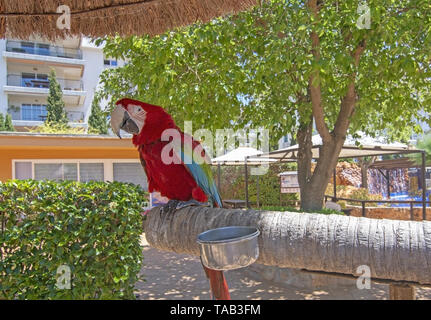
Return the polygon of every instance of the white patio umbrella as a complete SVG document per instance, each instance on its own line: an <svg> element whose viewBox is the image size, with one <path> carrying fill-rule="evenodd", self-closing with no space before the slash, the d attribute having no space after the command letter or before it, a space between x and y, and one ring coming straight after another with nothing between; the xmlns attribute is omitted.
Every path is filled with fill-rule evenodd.
<svg viewBox="0 0 431 320"><path fill-rule="evenodd" d="M263 154L263 152L254 148L250 147L242 146L244 147L239 147L221 156L212 159L212 165L217 166L217 182L219 190L220 188L221 165L233 166L244 165L245 169L245 179L246 205L248 208L248 172L247 168L249 165L256 166L264 164L268 164L272 162L276 162L276 160L262 157L263 158L255 158L255 156ZM257 204L259 207L259 177L258 175L256 180L257 186Z"/></svg>

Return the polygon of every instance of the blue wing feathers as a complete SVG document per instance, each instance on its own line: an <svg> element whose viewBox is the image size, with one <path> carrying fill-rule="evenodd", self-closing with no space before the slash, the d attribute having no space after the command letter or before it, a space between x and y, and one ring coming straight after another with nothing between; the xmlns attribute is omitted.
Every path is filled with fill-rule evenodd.
<svg viewBox="0 0 431 320"><path fill-rule="evenodd" d="M181 152L181 158L198 185L210 198L217 203L220 208L222 207L222 202L214 180L210 179L205 172L202 167L182 151Z"/></svg>

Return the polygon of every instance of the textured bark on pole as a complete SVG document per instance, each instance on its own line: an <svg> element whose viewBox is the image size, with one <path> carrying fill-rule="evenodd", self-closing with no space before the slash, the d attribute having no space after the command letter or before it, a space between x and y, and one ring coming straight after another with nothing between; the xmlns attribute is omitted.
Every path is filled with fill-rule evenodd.
<svg viewBox="0 0 431 320"><path fill-rule="evenodd" d="M162 214L157 207L148 213L144 226L147 241L152 246L162 250L199 255L199 248L196 242L197 234L210 229L227 226L256 226L261 232L259 239L260 256L257 263L275 266L345 274L357 276L356 271L359 266L366 265L370 267L372 278L414 282L420 284L431 284L431 222L390 220L334 215L281 212L268 212L249 210L232 210L213 208L187 207L170 214Z"/></svg>

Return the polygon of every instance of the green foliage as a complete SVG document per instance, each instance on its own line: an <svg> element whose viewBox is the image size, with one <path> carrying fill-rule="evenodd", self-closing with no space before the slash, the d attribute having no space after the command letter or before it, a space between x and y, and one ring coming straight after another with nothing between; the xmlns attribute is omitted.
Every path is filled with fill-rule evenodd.
<svg viewBox="0 0 431 320"><path fill-rule="evenodd" d="M265 175L259 176L259 193L260 205L272 205L280 203L280 195L281 197L281 202L284 203L291 201L298 200L298 194L280 194L280 177L277 175L281 172L286 171L296 170L296 163L292 163L288 164L272 164ZM245 183L244 166L227 166L225 167L221 167L221 193L222 199L245 199ZM257 202L257 183L256 185L257 176L253 175L252 176L249 171L249 200L252 204ZM218 173L214 167L214 177Z"/></svg>
<svg viewBox="0 0 431 320"><path fill-rule="evenodd" d="M10 114L6 114L5 120L4 123L4 129L5 131L9 131L11 132L15 131L15 129L13 125L11 116Z"/></svg>
<svg viewBox="0 0 431 320"><path fill-rule="evenodd" d="M383 196L380 194L374 194L370 193L368 189L364 188L359 188L351 186L341 185L337 185L336 189L337 191L337 197L342 198L352 199L359 200L382 200ZM341 205L345 209L347 204L352 205L358 205L358 202L348 201L338 201L337 203ZM333 195L333 184L329 184L326 190L325 195Z"/></svg>
<svg viewBox="0 0 431 320"><path fill-rule="evenodd" d="M3 113L0 113L0 131L6 131L5 128L5 119Z"/></svg>
<svg viewBox="0 0 431 320"><path fill-rule="evenodd" d="M343 200L337 202L341 207L342 209L346 209L347 207L347 203L348 205L347 201Z"/></svg>
<svg viewBox="0 0 431 320"><path fill-rule="evenodd" d="M344 212L331 209L324 208L319 210L308 211L304 211L293 207L275 206L264 206L260 208L260 210L265 211L276 211L285 212L283 211L290 212L303 212L312 213L329 214L333 214L344 215Z"/></svg>
<svg viewBox="0 0 431 320"><path fill-rule="evenodd" d="M79 127L71 127L66 124L62 123L44 122L43 124L35 128L27 128L29 132L37 133L54 134L85 134L85 128Z"/></svg>
<svg viewBox="0 0 431 320"><path fill-rule="evenodd" d="M142 255L139 239L142 232L142 208L145 201L145 195L140 188L130 184L93 182L87 183L39 181L30 180L18 181L10 181L0 184L0 218L1 223L0 244L0 299L135 299L133 289L141 267ZM57 288L57 270L62 265L67 265L71 271L71 290Z"/></svg>
<svg viewBox="0 0 431 320"><path fill-rule="evenodd" d="M381 200L382 198L382 196L378 194L370 194L368 189L362 188L357 188L351 192L350 196L352 199L363 200Z"/></svg>
<svg viewBox="0 0 431 320"><path fill-rule="evenodd" d="M89 130L91 133L102 134L107 134L108 132L108 127L106 114L103 112L100 106L100 101L95 95L95 97L92 102L91 111L91 116L90 114L88 125L89 123Z"/></svg>
<svg viewBox="0 0 431 320"><path fill-rule="evenodd" d="M51 69L49 76L49 94L47 100L47 117L45 122L49 124L51 123L58 124L67 125L68 121L66 114L65 107L65 103L64 103L62 90L56 78L56 73L54 69Z"/></svg>
<svg viewBox="0 0 431 320"><path fill-rule="evenodd" d="M426 163L427 163L431 162L431 134L426 134L417 144L417 148L425 151L426 155L425 157L426 159ZM412 154L408 156L414 160L416 164L421 164L422 162L422 155L419 153L415 154Z"/></svg>
<svg viewBox="0 0 431 320"><path fill-rule="evenodd" d="M348 130L353 134L360 130L371 136L387 135L389 139L406 139L412 131L422 132L417 120L430 124L431 100L429 81L431 74L430 64L431 52L431 8L428 0L370 0L365 2L371 10L371 29L359 29L356 23L360 17L357 1L321 1L318 20L302 0L282 1L266 1L250 11L173 31L154 37L150 36L106 39L105 55L129 61L124 67L106 70L101 77L102 94L113 102L122 96L130 96L165 107L180 125L184 119L193 121L194 128L216 129L226 127L262 126L270 130L271 141L276 141L287 132L295 134L302 119L310 119L312 108L308 96L310 75L317 73L313 86L320 85L324 117L329 129L333 130L341 108L340 104L354 73L358 101ZM311 53L313 31L319 36L320 59ZM359 44L366 44L357 68L351 54Z"/></svg>
<svg viewBox="0 0 431 320"><path fill-rule="evenodd" d="M12 123L12 119L10 115L7 112L6 117L1 113L0 114L0 132L3 131L15 131L15 129Z"/></svg>

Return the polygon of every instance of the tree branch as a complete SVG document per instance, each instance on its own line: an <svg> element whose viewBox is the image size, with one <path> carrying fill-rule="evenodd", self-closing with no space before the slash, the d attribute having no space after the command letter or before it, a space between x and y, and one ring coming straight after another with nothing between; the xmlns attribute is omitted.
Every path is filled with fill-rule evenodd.
<svg viewBox="0 0 431 320"><path fill-rule="evenodd" d="M355 84L356 80L357 71L355 70L359 67L360 58L365 49L366 45L366 40L363 40L355 49L351 54L354 61L355 71L351 75L346 94L343 98L341 102L341 108L334 127L334 132L335 136L345 138L348 128L350 124L350 117L353 115L355 107L357 101Z"/></svg>
<svg viewBox="0 0 431 320"><path fill-rule="evenodd" d="M381 219L367 219L350 216L287 212L268 212L249 210L245 211L193 206L162 214L160 207L156 207L149 212L144 223L144 232L149 245L161 250L200 256L199 246L196 241L198 235L205 230L227 226L251 226L260 229L259 244L260 253L257 263L273 266L349 274L357 276L357 267L364 264L370 267L372 278L389 279L397 281L409 281L421 284L431 284L431 270L429 266L431 247L429 236L431 232L431 223ZM399 235L412 235L406 237Z"/></svg>
<svg viewBox="0 0 431 320"><path fill-rule="evenodd" d="M318 132L322 138L323 142L328 142L332 140L332 137L329 130L324 118L324 109L322 103L322 98L320 82L319 75L319 70L311 72L313 73L310 76L309 83L309 87L312 106L312 113L315 120L316 127ZM310 36L312 41L312 49L311 51L317 63L320 59L320 41L319 37L315 31L312 31ZM308 5L316 19L318 18L319 9L318 5L317 0L309 0ZM317 86L312 84L317 80Z"/></svg>

